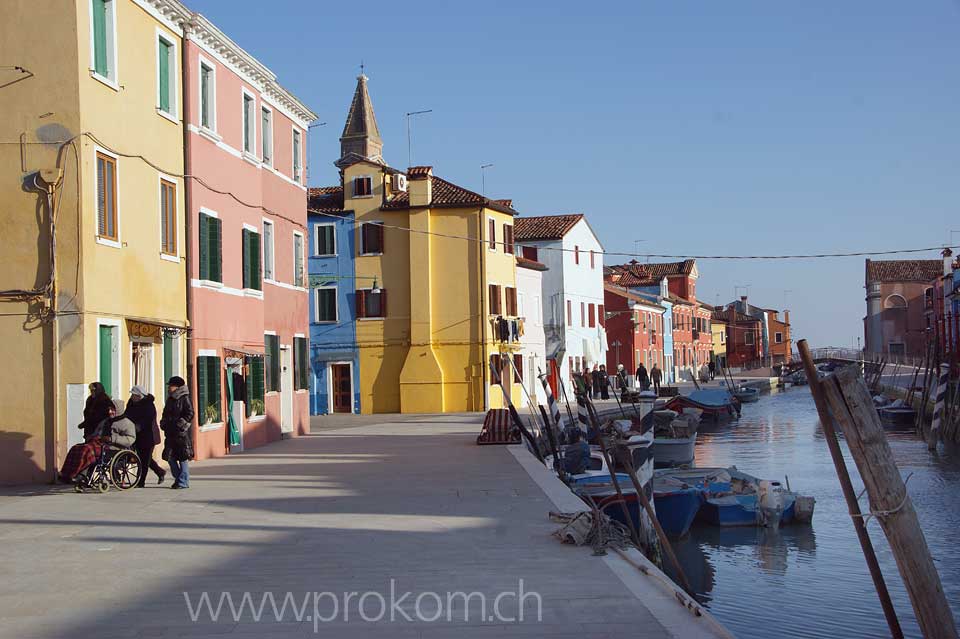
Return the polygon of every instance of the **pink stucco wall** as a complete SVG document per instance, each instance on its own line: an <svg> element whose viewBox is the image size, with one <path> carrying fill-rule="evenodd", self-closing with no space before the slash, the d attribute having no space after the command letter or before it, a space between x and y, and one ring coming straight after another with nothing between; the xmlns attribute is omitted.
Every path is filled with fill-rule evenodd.
<svg viewBox="0 0 960 639"><path fill-rule="evenodd" d="M260 91L196 43L188 40L184 48L187 67L186 120L189 129L186 154L187 171L215 189L230 192L249 206L244 206L228 195L218 194L195 180L187 180L187 210L190 217L190 318L189 363L191 391L196 398L195 364L200 351L214 350L224 363L223 348L263 352L265 331L276 333L282 346L292 345L294 336L308 336L308 295L305 289L294 287L293 232L306 233L306 190L293 182L292 131L294 126L301 130L301 167L305 166L306 130L261 98ZM242 233L245 223L262 233L264 217L274 223L275 284L263 281L262 299L243 291L242 270ZM256 155L260 156L262 135L260 116L262 103L273 109L273 167L290 179L285 180L258 162L241 157L243 145L242 112L244 87L255 97ZM222 224L222 287L216 288L199 283L199 215L202 209L215 212ZM242 424L244 449L252 448L281 438L281 395L275 392L265 396L266 417L247 421ZM201 133L199 95L200 56L215 68L215 131ZM197 459L223 455L228 451L227 430L223 427L196 433ZM293 435L309 432L309 392L296 390L293 401Z"/></svg>

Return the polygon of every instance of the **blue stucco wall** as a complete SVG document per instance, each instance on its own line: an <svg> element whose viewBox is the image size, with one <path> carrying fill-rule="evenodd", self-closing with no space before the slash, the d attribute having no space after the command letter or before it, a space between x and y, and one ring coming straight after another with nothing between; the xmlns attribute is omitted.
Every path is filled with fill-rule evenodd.
<svg viewBox="0 0 960 639"><path fill-rule="evenodd" d="M308 223L310 228L308 270L310 277L310 334L312 374L310 410L313 415L332 413L332 402L330 396L330 363L348 363L352 365L353 413L360 413L359 364L355 325L355 248L354 217L352 213L347 213L341 218L310 213ZM318 323L316 313L316 291L318 286L337 286L337 323ZM316 226L329 224L335 226L336 256L316 256Z"/></svg>

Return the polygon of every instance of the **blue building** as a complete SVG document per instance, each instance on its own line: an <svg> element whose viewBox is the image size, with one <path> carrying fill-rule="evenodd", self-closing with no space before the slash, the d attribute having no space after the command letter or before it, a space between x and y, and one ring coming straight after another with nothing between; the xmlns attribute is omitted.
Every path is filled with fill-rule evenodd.
<svg viewBox="0 0 960 639"><path fill-rule="evenodd" d="M310 294L310 338L312 374L310 412L314 415L337 413L360 413L358 348L355 326L355 239L353 211L343 211L343 191L341 186L308 189L309 256L308 263Z"/></svg>

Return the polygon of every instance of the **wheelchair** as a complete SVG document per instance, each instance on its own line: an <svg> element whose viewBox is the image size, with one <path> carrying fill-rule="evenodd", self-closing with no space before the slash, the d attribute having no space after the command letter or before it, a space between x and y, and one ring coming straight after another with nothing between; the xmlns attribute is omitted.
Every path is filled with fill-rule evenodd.
<svg viewBox="0 0 960 639"><path fill-rule="evenodd" d="M101 493L109 491L112 486L119 490L127 490L136 486L141 470L141 463L138 455L134 450L106 442L102 447L96 461L82 473L75 485L75 492L83 492L95 490Z"/></svg>

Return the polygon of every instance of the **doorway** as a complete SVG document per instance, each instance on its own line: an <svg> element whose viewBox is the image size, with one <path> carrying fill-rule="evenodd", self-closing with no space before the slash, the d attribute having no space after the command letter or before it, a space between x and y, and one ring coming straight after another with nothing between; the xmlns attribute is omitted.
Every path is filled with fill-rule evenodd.
<svg viewBox="0 0 960 639"><path fill-rule="evenodd" d="M353 407L352 374L350 363L336 363L330 365L331 389L331 411L334 413L353 413Z"/></svg>
<svg viewBox="0 0 960 639"><path fill-rule="evenodd" d="M292 348L288 345L280 348L281 370L281 432L282 436L288 436L292 434L293 430L293 413L294 385L292 359Z"/></svg>

